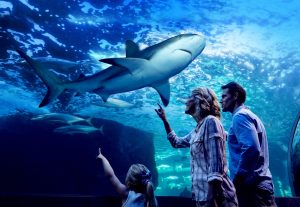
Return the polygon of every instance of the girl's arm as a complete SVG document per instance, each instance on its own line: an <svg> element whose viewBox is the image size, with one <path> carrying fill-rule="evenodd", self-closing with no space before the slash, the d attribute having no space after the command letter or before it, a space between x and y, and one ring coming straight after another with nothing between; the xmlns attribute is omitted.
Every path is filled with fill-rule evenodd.
<svg viewBox="0 0 300 207"><path fill-rule="evenodd" d="M119 180L116 176L113 169L110 164L108 160L107 160L105 156L103 156L101 152L101 148L99 148L99 155L98 153L97 159L101 161L104 169L105 176L108 177L109 181L110 181L114 188L117 192L117 193L121 195L121 197L126 197L128 194L127 187L122 183Z"/></svg>

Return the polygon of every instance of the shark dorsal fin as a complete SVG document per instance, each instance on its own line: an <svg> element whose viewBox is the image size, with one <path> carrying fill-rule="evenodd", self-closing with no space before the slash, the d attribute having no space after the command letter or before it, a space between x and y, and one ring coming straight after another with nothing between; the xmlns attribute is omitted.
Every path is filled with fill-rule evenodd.
<svg viewBox="0 0 300 207"><path fill-rule="evenodd" d="M162 101L165 107L166 106L169 104L170 94L170 85L168 80L154 84L151 85L159 94Z"/></svg>
<svg viewBox="0 0 300 207"><path fill-rule="evenodd" d="M106 63L116 66L125 68L132 74L134 74L135 71L142 67L145 67L146 64L149 64L149 61L145 59L137 58L109 58L105 59L101 59L100 61Z"/></svg>
<svg viewBox="0 0 300 207"><path fill-rule="evenodd" d="M137 56L140 51L139 46L134 42L130 40L127 40L126 43L126 57L137 57Z"/></svg>

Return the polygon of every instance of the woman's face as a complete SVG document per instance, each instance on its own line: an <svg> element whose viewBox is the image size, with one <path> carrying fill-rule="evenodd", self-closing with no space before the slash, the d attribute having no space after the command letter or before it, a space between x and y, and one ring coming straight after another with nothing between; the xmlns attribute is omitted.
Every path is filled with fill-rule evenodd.
<svg viewBox="0 0 300 207"><path fill-rule="evenodd" d="M194 97L192 96L190 96L187 100L185 104L186 106L185 113L188 114L193 115L195 112L195 104Z"/></svg>

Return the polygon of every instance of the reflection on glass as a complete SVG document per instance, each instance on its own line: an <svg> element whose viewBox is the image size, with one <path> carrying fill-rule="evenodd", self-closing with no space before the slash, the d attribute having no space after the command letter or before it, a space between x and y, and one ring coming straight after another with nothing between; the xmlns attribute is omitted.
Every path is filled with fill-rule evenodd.
<svg viewBox="0 0 300 207"><path fill-rule="evenodd" d="M300 111L294 123L294 127L293 125L290 141L290 147L289 151L290 161L290 178L291 188L293 192L294 195L299 196L300 194L300 125L299 121L300 117Z"/></svg>

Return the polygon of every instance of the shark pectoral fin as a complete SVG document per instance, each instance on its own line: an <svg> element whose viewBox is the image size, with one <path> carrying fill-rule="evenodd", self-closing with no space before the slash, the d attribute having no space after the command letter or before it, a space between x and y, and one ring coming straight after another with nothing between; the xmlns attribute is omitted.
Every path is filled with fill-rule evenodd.
<svg viewBox="0 0 300 207"><path fill-rule="evenodd" d="M92 91L97 94L101 97L104 102L106 102L108 98L110 95L111 94L107 94L103 93L103 87L101 87Z"/></svg>
<svg viewBox="0 0 300 207"><path fill-rule="evenodd" d="M162 101L165 107L166 106L169 104L170 94L170 85L168 80L163 82L162 82L151 85L159 94Z"/></svg>
<svg viewBox="0 0 300 207"><path fill-rule="evenodd" d="M108 58L106 59L102 59L99 61L106 63L116 66L125 68L132 74L140 68L143 67L145 67L145 65L149 64L149 61L145 59L137 58Z"/></svg>
<svg viewBox="0 0 300 207"><path fill-rule="evenodd" d="M126 43L126 57L136 57L140 51L139 46L134 42L130 40L127 40Z"/></svg>

